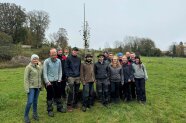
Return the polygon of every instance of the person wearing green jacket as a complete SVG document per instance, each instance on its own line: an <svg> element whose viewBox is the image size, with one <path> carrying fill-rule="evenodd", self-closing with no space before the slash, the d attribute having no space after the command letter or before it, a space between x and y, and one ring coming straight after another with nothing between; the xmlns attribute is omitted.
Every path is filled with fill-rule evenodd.
<svg viewBox="0 0 186 123"><path fill-rule="evenodd" d="M34 119L38 121L39 119L37 111L38 95L39 97L40 90L42 86L41 82L42 68L39 62L39 56L35 54L34 53L31 57L31 62L26 66L24 74L24 87L25 91L27 94L27 103L25 108L24 119L26 123L30 123L29 114L30 109L32 104L33 104L33 119Z"/></svg>

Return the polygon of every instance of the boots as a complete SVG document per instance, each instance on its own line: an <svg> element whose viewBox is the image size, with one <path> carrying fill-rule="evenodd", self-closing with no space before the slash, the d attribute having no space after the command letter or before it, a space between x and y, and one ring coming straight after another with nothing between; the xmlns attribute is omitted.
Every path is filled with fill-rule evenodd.
<svg viewBox="0 0 186 123"><path fill-rule="evenodd" d="M56 99L57 107L57 111L63 113L65 112L62 110L62 103L61 99Z"/></svg>
<svg viewBox="0 0 186 123"><path fill-rule="evenodd" d="M39 121L39 118L37 113L33 113L33 119L37 121Z"/></svg>
<svg viewBox="0 0 186 123"><path fill-rule="evenodd" d="M54 117L53 109L53 105L52 107L53 102L54 101L50 100L48 101L47 102L47 106L48 116L53 117Z"/></svg>

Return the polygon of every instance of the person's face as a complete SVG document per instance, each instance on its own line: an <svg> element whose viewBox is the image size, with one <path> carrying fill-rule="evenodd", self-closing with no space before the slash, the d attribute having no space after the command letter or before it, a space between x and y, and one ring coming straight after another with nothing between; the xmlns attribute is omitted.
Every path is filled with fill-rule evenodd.
<svg viewBox="0 0 186 123"><path fill-rule="evenodd" d="M104 57L102 56L101 56L97 59L101 62L103 62Z"/></svg>
<svg viewBox="0 0 186 123"><path fill-rule="evenodd" d="M92 58L91 57L87 57L86 60L88 61L92 61Z"/></svg>
<svg viewBox="0 0 186 123"><path fill-rule="evenodd" d="M60 49L57 54L60 55L62 55L62 51Z"/></svg>
<svg viewBox="0 0 186 123"><path fill-rule="evenodd" d="M130 57L130 53L128 52L126 52L126 57Z"/></svg>
<svg viewBox="0 0 186 123"><path fill-rule="evenodd" d="M130 57L132 61L135 61L135 55L133 54L131 54Z"/></svg>
<svg viewBox="0 0 186 123"><path fill-rule="evenodd" d="M104 56L106 57L110 56L106 53L104 53Z"/></svg>
<svg viewBox="0 0 186 123"><path fill-rule="evenodd" d="M135 61L138 65L139 63L139 59L135 59Z"/></svg>
<svg viewBox="0 0 186 123"><path fill-rule="evenodd" d="M57 51L55 50L51 50L50 52L50 56L52 59L56 59L57 57Z"/></svg>
<svg viewBox="0 0 186 123"><path fill-rule="evenodd" d="M118 58L114 57L113 59L113 63L116 64L118 62Z"/></svg>
<svg viewBox="0 0 186 123"><path fill-rule="evenodd" d="M113 54L109 54L109 59L113 59Z"/></svg>
<svg viewBox="0 0 186 123"><path fill-rule="evenodd" d="M128 61L127 57L123 57L122 59L123 63L127 63Z"/></svg>
<svg viewBox="0 0 186 123"><path fill-rule="evenodd" d="M33 58L32 60L32 64L37 64L39 61L39 59L37 58Z"/></svg>
<svg viewBox="0 0 186 123"><path fill-rule="evenodd" d="M72 53L73 56L77 56L78 52L78 51L73 50Z"/></svg>
<svg viewBox="0 0 186 123"><path fill-rule="evenodd" d="M122 59L122 56L119 56L118 59Z"/></svg>
<svg viewBox="0 0 186 123"><path fill-rule="evenodd" d="M64 53L66 55L68 55L68 50L65 50Z"/></svg>

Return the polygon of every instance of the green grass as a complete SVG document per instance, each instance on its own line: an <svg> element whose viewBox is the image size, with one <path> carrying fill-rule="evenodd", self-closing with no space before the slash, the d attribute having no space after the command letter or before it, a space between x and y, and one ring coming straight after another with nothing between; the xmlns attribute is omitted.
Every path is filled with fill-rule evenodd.
<svg viewBox="0 0 186 123"><path fill-rule="evenodd" d="M46 105L46 92L45 90L40 93L38 109L40 118L40 123L104 123L142 123L184 123L186 119L186 71L186 59L182 58L151 58L144 57L142 59L145 64L147 68L149 79L146 84L147 101L146 105L139 104L136 102L127 103L121 102L118 104L111 104L109 109L103 107L100 103L96 102L95 106L86 112L83 112L79 109L77 109L73 112L64 114L56 112L56 108L54 108L55 117L51 118L47 116ZM0 119L1 123L12 123L23 122L23 118L24 110L26 103L26 95L23 88L23 78L24 68L14 68L12 69L0 69ZM30 117L32 114L32 109L30 112ZM36 121L31 120L32 122Z"/></svg>

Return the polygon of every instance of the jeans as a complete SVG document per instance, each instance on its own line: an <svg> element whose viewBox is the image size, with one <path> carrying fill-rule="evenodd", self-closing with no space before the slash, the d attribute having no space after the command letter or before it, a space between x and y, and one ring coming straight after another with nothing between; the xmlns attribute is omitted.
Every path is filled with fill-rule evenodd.
<svg viewBox="0 0 186 123"><path fill-rule="evenodd" d="M135 78L136 88L137 100L140 101L146 101L146 97L145 84L145 79L143 78Z"/></svg>
<svg viewBox="0 0 186 123"><path fill-rule="evenodd" d="M29 92L27 95L27 103L25 109L24 117L28 117L31 106L33 103L33 114L37 115L37 106L38 98L40 91L38 88L31 88L30 87Z"/></svg>
<svg viewBox="0 0 186 123"><path fill-rule="evenodd" d="M84 85L83 86L83 106L87 107L91 105L93 105L93 101L94 99L93 95L94 91L94 83L93 82L89 82Z"/></svg>

